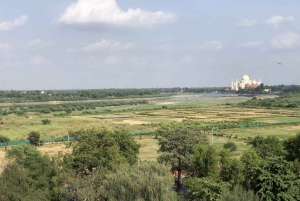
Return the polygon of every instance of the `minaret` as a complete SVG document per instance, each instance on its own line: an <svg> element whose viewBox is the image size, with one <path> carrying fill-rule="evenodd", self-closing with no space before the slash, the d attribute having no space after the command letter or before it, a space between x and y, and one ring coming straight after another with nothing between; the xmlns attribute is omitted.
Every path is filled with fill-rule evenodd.
<svg viewBox="0 0 300 201"><path fill-rule="evenodd" d="M232 78L231 86L231 90L233 90L233 80Z"/></svg>

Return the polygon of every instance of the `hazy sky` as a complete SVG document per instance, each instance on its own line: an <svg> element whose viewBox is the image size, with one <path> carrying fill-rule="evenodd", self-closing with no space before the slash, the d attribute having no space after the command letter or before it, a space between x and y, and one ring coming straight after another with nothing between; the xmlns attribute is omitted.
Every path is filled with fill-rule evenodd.
<svg viewBox="0 0 300 201"><path fill-rule="evenodd" d="M245 74L249 75L250 79L261 79L266 84L300 84L300 0L205 0L62 0L2 0L0 6L0 90L3 82L6 90L43 89L129 88L160 87L189 87L230 86L231 79L240 78ZM275 63L280 61L283 65Z"/></svg>

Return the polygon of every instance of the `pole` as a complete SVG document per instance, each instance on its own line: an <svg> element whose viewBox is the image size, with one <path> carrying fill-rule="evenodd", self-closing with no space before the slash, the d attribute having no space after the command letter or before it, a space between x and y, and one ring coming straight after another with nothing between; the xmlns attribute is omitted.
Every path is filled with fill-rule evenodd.
<svg viewBox="0 0 300 201"><path fill-rule="evenodd" d="M213 128L215 127L212 127L212 145L213 143Z"/></svg>

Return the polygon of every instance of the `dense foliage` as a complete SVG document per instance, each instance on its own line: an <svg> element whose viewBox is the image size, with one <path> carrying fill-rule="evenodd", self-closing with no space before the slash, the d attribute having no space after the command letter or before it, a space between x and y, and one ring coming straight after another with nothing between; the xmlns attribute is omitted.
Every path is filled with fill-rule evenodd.
<svg viewBox="0 0 300 201"><path fill-rule="evenodd" d="M141 100L143 101L128 101L106 102L84 103L62 104L52 104L38 105L34 105L20 106L16 105L12 107L0 109L0 115L7 115L11 114L24 115L29 112L33 112L47 114L53 112L61 112L61 114L65 114L69 115L70 114L74 111L93 110L94 110L99 107L115 106L128 105L147 104L149 103L145 100ZM82 113L92 114L92 111L85 111ZM110 111L105 111L108 112Z"/></svg>
<svg viewBox="0 0 300 201"><path fill-rule="evenodd" d="M6 201L25 200L73 200L99 201L130 200L143 201L166 200L229 201L245 200L256 201L260 200L265 201L290 201L299 200L300 194L300 161L299 149L300 133L282 141L274 137L265 138L258 136L248 140L249 149L243 152L240 158L231 157L231 146L223 148L208 144L207 137L200 127L181 124L175 125L163 124L158 131L159 156L158 163L152 162L138 162L139 145L128 131L121 128L113 130L104 127L85 129L69 132L76 140L67 145L73 148L72 153L51 157L41 154L33 145L19 145L8 149L6 155L8 163L4 168L0 180L0 200ZM187 192L186 196L178 196L171 188L175 178L176 190L179 194ZM177 176L172 178L172 174Z"/></svg>
<svg viewBox="0 0 300 201"><path fill-rule="evenodd" d="M30 144L36 146L40 145L41 141L40 140L40 133L36 131L33 131L28 134L28 138L27 139L29 140Z"/></svg>
<svg viewBox="0 0 300 201"><path fill-rule="evenodd" d="M177 186L176 190L178 193L182 185L181 176L183 170L188 168L188 163L189 163L193 147L195 145L199 143L206 143L207 141L206 136L198 130L194 130L186 128L175 127L170 129L168 128L161 128L158 132L161 137L159 139L159 145L160 147L158 151L162 154L158 158L158 162L168 164L172 166L172 170L177 172L177 180L176 182Z"/></svg>
<svg viewBox="0 0 300 201"><path fill-rule="evenodd" d="M127 163L132 165L138 162L138 156L140 145L136 143L131 133L127 130L110 130L104 127L97 129L84 129L74 132L69 133L78 140L70 143L73 149L71 156L73 163L73 167L78 173L82 173L87 174L95 169L103 168L112 169L116 165L124 163Z"/></svg>
<svg viewBox="0 0 300 201"><path fill-rule="evenodd" d="M33 91L0 91L0 102L14 103L29 102L37 102L58 101L67 101L90 100L106 99L117 98L124 98L139 97L143 97L160 96L159 90L155 89L96 89L94 90L59 90L37 91L39 90Z"/></svg>
<svg viewBox="0 0 300 201"><path fill-rule="evenodd" d="M296 108L300 106L300 86L293 85L288 87L283 88L283 93L279 95L279 97L274 98L260 99L255 97L250 100L246 101L247 102L238 103L238 106L242 107L253 108L265 108L269 109L282 108L292 109Z"/></svg>

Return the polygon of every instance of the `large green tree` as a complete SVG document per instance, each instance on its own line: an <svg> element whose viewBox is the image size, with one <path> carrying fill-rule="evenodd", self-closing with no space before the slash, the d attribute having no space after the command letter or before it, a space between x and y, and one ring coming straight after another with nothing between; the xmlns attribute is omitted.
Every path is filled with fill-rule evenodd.
<svg viewBox="0 0 300 201"><path fill-rule="evenodd" d="M261 136L257 136L247 142L247 144L252 145L252 146L256 152L261 158L265 158L273 156L284 156L285 154L285 153L282 142L277 138L273 136L267 136L267 138L265 138Z"/></svg>
<svg viewBox="0 0 300 201"><path fill-rule="evenodd" d="M79 173L87 173L91 171L96 168L104 168L113 169L114 166L123 163L134 164L138 162L138 157L140 145L136 143L133 137L129 131L124 129L114 130L110 130L104 127L100 127L102 128L83 129L75 132L71 132L71 135L75 136L78 140L72 144L73 150L72 155L68 157L73 160L73 166L77 171Z"/></svg>
<svg viewBox="0 0 300 201"><path fill-rule="evenodd" d="M172 189L173 179L170 173L170 167L165 165L152 162L144 162L137 165L130 166L128 165L122 165L117 167L117 169L110 174L108 174L103 182L102 190L103 200L109 200L113 201L124 200L130 200L153 201L157 200L172 201L176 201L178 198L176 193Z"/></svg>
<svg viewBox="0 0 300 201"><path fill-rule="evenodd" d="M287 152L287 159L292 161L297 159L300 160L300 133L299 133L294 136L292 136L285 140L283 142L284 147Z"/></svg>
<svg viewBox="0 0 300 201"><path fill-rule="evenodd" d="M283 159L279 157L269 157L262 162L260 166L252 168L250 174L249 172L248 178L251 182L251 185L255 192L260 196L261 200L266 201L294 201L299 200L300 194L300 181L299 174L296 170L294 164Z"/></svg>
<svg viewBox="0 0 300 201"><path fill-rule="evenodd" d="M213 180L208 177L198 178L193 177L189 177L188 179L184 181L184 185L188 187L189 200L197 200L201 201L204 200L215 201L220 200L223 189L227 187L226 183L222 182L218 182Z"/></svg>
<svg viewBox="0 0 300 201"><path fill-rule="evenodd" d="M229 149L224 149L220 151L220 175L221 179L225 182L228 182L233 185L234 184L239 184L243 182L244 180L244 164L239 160L231 157Z"/></svg>
<svg viewBox="0 0 300 201"><path fill-rule="evenodd" d="M178 172L177 176L176 185L177 183L176 191L179 192L182 185L181 178L183 170L187 170L189 166L190 160L193 150L193 146L199 143L207 143L207 136L197 129L190 128L186 127L176 127L174 128L162 129L159 131L160 135L159 142L159 153L161 153L158 158L158 162L168 164L172 166L172 170Z"/></svg>
<svg viewBox="0 0 300 201"><path fill-rule="evenodd" d="M170 201L174 201L178 200L178 196L172 189L173 179L170 173L170 167L153 162L143 162L141 163L132 165L126 164L116 165L114 170L110 171L103 169L98 169L83 177L69 177L66 181L70 190L66 195L68 200L77 201L85 200L90 201L117 201L121 200L144 201L154 201L159 200Z"/></svg>
<svg viewBox="0 0 300 201"><path fill-rule="evenodd" d="M241 186L239 185L237 185L231 190L225 187L221 195L221 199L218 201L258 201L260 200L258 195L257 195L251 190L247 190L245 189Z"/></svg>
<svg viewBox="0 0 300 201"><path fill-rule="evenodd" d="M63 200L63 191L62 184L64 179L60 173L63 171L53 158L52 159L46 155L43 156L34 146L26 145L19 145L13 147L7 151L6 157L9 162L5 168L0 178L0 195L2 195L2 200L7 200L11 201L18 200L23 200L27 201L32 200L54 200Z"/></svg>
<svg viewBox="0 0 300 201"><path fill-rule="evenodd" d="M202 144L195 145L193 148L193 153L191 157L191 165L190 167L192 171L196 173L198 177L209 177L214 178L217 180L219 177L220 172L219 163L220 159L219 154L219 150L214 146L209 145L200 143Z"/></svg>

